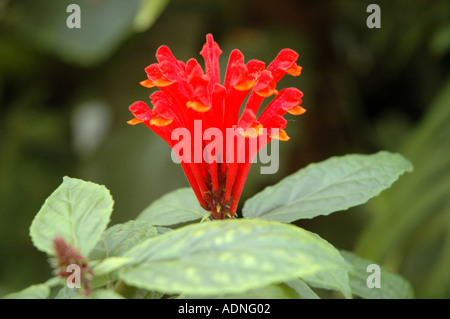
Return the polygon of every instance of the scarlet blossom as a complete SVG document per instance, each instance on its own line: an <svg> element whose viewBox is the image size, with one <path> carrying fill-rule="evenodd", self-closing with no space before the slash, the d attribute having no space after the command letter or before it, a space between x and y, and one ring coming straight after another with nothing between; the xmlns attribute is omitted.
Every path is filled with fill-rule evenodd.
<svg viewBox="0 0 450 319"><path fill-rule="evenodd" d="M171 148L175 149L179 139L174 133L181 128L194 134L199 129L197 123L201 124L201 136L200 145L191 144L191 149L185 149L177 155L187 178L201 206L215 219L231 218L235 213L242 190L254 157L272 139L286 141L290 138L284 130L288 122L282 117L287 113L298 115L303 114L306 110L300 106L303 93L295 88L276 89L277 82L286 74L299 77L302 67L296 64L299 55L291 49L282 49L267 68L264 62L257 60L251 60L245 63L243 54L238 50L233 50L230 54L223 84L220 77L219 57L222 52L212 35L208 34L201 53L205 61L205 73L196 59L191 59L185 63L176 59L167 46L160 46L156 53L157 63L153 63L145 69L148 78L140 83L143 87L160 89L150 95L152 110L142 101L135 102L129 108L134 118L127 122L132 125L143 123L167 142ZM260 106L264 99L271 96L275 96L265 109L257 116ZM223 133L214 139L205 132L213 128ZM199 145L206 155L192 159ZM240 154L245 154L243 161L236 160ZM247 99L242 111L242 104Z"/></svg>

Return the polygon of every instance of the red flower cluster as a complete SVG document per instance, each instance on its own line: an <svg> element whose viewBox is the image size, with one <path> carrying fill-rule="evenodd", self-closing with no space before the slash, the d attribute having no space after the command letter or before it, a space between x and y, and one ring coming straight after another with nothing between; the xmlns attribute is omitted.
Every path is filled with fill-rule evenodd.
<svg viewBox="0 0 450 319"><path fill-rule="evenodd" d="M80 282L83 286L84 289L83 292L85 295L89 295L91 291L90 285L89 283L93 276L93 271L89 268L87 260L73 247L67 244L63 238L59 237L55 237L53 241L55 250L56 265L57 267L56 271L56 275L65 278L69 277L73 273L66 270L69 265L78 265L80 268Z"/></svg>
<svg viewBox="0 0 450 319"><path fill-rule="evenodd" d="M284 130L287 122L283 117L286 112L295 115L303 114L306 110L300 106L303 93L295 88L287 88L277 92L276 83L286 74L294 76L300 75L302 68L296 64L299 55L291 49L282 49L266 69L265 63L257 60L250 60L245 64L243 54L238 50L233 50L230 55L223 85L220 80L219 57L222 51L209 33L201 53L205 61L206 74L196 59L191 59L186 63L177 60L167 46L161 46L157 51L156 56L159 63L152 64L145 69L148 79L139 83L146 88L156 87L160 89L150 95L153 110L141 101L133 103L129 108L135 118L127 122L132 125L143 123L167 142L173 150L178 141L173 133L178 129L182 128L195 133L194 123L201 121L201 150L208 150L207 155L198 160L186 160L186 156L177 154L187 178L201 206L212 213L212 218L221 219L234 215L249 170L256 153L272 139L287 141L289 137ZM205 133L212 128L218 129L223 133L220 137L229 136L229 129L239 133L232 135L232 141L224 139L218 143ZM276 96L257 118L256 115L263 100L272 95ZM244 161L237 161L235 157L242 153L246 154ZM258 140L256 149L251 150L252 140ZM242 111L241 106L248 95L247 103ZM192 144L192 152L182 151L190 154L197 151Z"/></svg>

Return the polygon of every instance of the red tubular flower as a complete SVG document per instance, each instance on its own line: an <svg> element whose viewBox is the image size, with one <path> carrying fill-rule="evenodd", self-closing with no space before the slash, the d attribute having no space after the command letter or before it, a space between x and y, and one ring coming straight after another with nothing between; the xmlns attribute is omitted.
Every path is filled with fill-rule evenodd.
<svg viewBox="0 0 450 319"><path fill-rule="evenodd" d="M139 83L146 88L156 87L160 90L150 94L153 109L149 108L146 103L139 101L132 104L129 108L134 118L127 122L132 125L143 123L167 142L174 151L178 142L177 129L183 129L194 135L193 141L188 148L183 148L183 154L177 154L186 176L201 206L211 212L213 219L229 218L235 214L238 202L254 157L272 139L286 141L290 139L285 131L286 121L283 117L286 113L297 115L303 114L306 110L301 107L302 92L295 88L289 88L277 91L276 84L286 74L299 77L302 68L296 64L299 55L291 49L282 49L266 70L265 63L257 60L251 60L246 63L240 50L233 50L230 54L223 85L220 82L219 56L223 53L209 33L206 42L200 53L205 61L205 73L199 63L193 58L185 64L174 57L168 47L162 46L158 49L156 55L158 62L150 65L145 69L148 79ZM257 118L258 111L263 100L272 95L276 96ZM220 131L219 137L209 133L211 127ZM247 95L248 98L241 115L241 107ZM196 135L201 134L200 139L196 139Z"/></svg>

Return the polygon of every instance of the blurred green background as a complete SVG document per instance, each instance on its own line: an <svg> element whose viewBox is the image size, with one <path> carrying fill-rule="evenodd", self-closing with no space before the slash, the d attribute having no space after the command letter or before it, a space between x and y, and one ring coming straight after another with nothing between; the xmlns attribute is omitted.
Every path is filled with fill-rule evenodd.
<svg viewBox="0 0 450 319"><path fill-rule="evenodd" d="M280 171L273 175L261 175L256 165L252 169L242 197L241 204L256 192L311 163L347 153L372 153L382 149L401 153L414 163L415 172L401 177L392 188L367 204L348 211L297 223L316 232L339 248L352 250L402 274L411 281L418 298L450 298L450 1L390 1L210 0L0 0L0 295L46 280L51 274L45 255L33 248L27 229L43 202L67 175L107 185L116 201L112 224L133 219L151 202L165 193L188 185L181 168L170 160L170 147L145 127L130 127L125 123L131 117L127 107L138 99L148 102L149 91L137 83L145 78L144 68L155 61L155 50L162 44L168 45L178 59L186 61L193 56L203 63L199 54L207 33L212 32L224 53L220 59L223 73L231 49L239 48L247 59L259 59L269 63L282 48L289 47L300 53L299 64L304 67L300 78L285 77L277 87L295 86L304 92L303 106L309 110L303 117L289 118L287 130L292 140L280 144ZM381 29L370 29L366 26L367 6L375 2L381 7ZM70 29L66 27L67 5L77 3L81 8L81 29Z"/></svg>

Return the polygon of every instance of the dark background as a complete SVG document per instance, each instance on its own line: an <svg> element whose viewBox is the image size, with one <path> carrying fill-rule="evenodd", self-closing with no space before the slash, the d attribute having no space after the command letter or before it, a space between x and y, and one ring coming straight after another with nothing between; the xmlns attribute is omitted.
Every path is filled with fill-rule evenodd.
<svg viewBox="0 0 450 319"><path fill-rule="evenodd" d="M136 100L148 101L149 91L137 83L145 78L144 68L155 61L155 50L162 44L167 44L178 59L185 61L193 57L204 63L199 54L207 33L212 33L224 52L220 59L223 73L231 49L239 48L247 59L258 59L269 63L281 49L288 47L298 52L303 72L299 78L285 77L277 87L295 86L304 92L303 105L308 111L304 116L289 119L287 130L292 140L281 144L280 171L273 175L261 175L257 167L252 168L241 201L310 163L349 153L371 153L381 150L399 152L412 161L415 167L414 173L404 176L389 190L367 204L347 211L297 224L316 232L339 248L352 250L404 275L412 282L417 298L450 298L450 46L450 1L384 1L202 0L71 0L0 0L0 295L46 280L52 274L45 255L34 248L28 234L28 227L46 198L61 183L64 174L102 184L110 189L115 201L112 224L133 219L155 199L168 192L188 185L181 168L170 160L170 148L146 127L131 127L125 123L132 117L127 108ZM81 29L68 29L66 8L72 2L81 6ZM372 2L381 7L381 29L371 29L366 26L367 7Z"/></svg>

